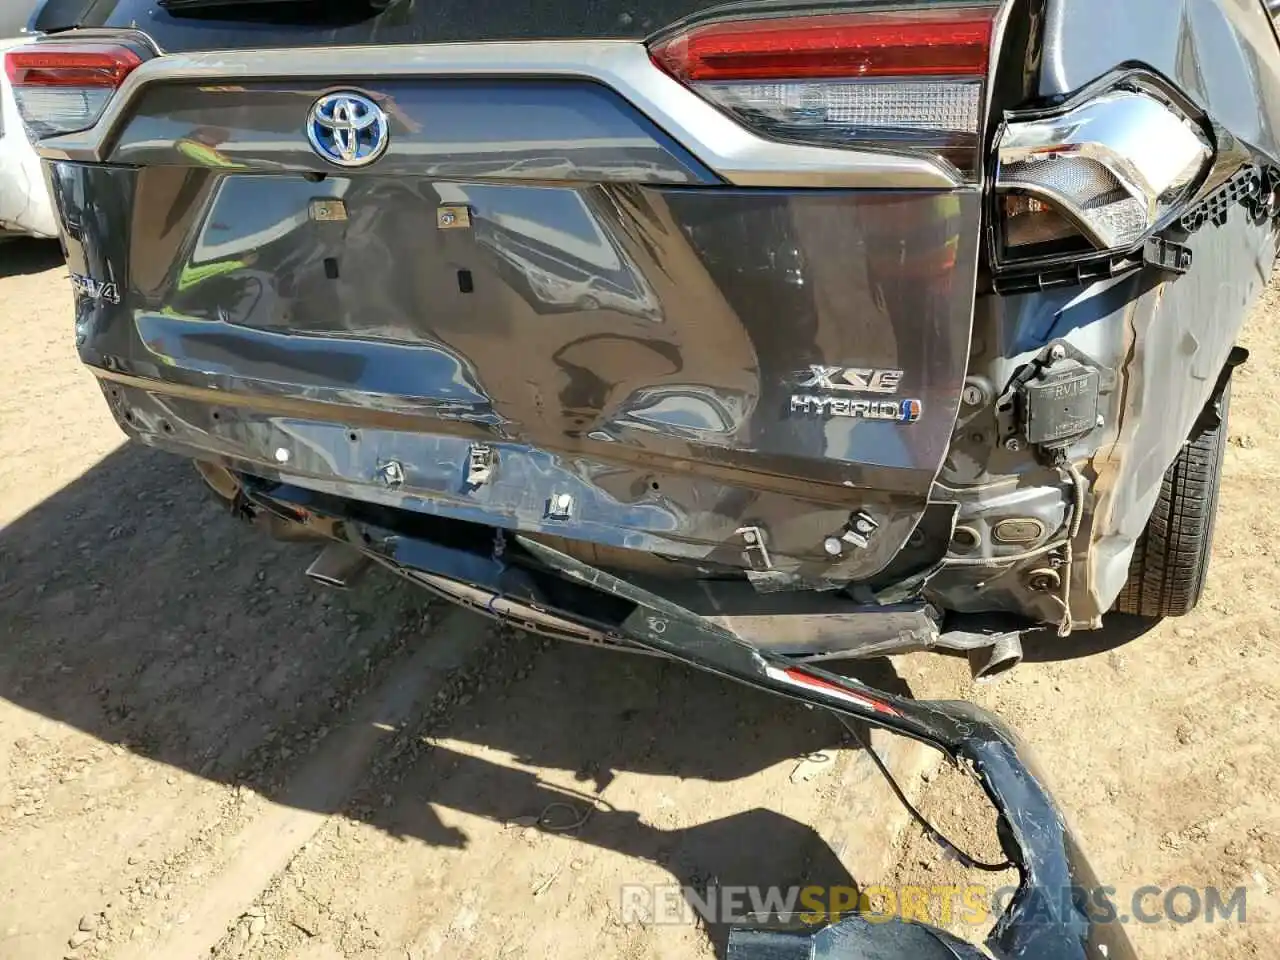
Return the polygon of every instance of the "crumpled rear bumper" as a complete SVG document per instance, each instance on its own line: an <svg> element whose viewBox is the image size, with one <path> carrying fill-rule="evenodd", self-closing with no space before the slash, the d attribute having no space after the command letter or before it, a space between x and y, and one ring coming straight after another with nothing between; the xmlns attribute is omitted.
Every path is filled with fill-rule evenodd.
<svg viewBox="0 0 1280 960"><path fill-rule="evenodd" d="M872 689L859 681L758 648L640 583L621 579L524 536L491 538L484 527L394 510L378 510L287 485L252 483L246 489L247 503L283 516L308 516L367 556L421 585L460 583L495 600L477 609L502 618L501 598L583 626L590 633L620 644L635 646L709 672L906 735L937 748L977 779L1000 815L1000 837L1010 864L1020 871L1019 889L986 944L1000 960L1133 960L1134 955L1123 926L1095 908L1099 883L1064 816L1028 757L1027 747L997 718L969 702L918 701ZM903 953L871 951L876 942L866 924L829 937L832 943L868 947L862 953L816 952L807 955L833 958L877 956L932 960L904 939ZM775 960L786 955L768 952L735 956L734 960ZM946 950L957 950L944 935L938 941Z"/></svg>
<svg viewBox="0 0 1280 960"><path fill-rule="evenodd" d="M248 397L195 385L175 371L163 383L95 368L119 425L135 440L185 456L330 495L513 531L577 540L680 562L682 575L752 571L766 590L771 576L788 585L836 586L877 573L901 554L906 569L924 568L936 559L937 542L924 549L904 543L918 521L918 499L880 490L860 494L858 508L877 512L876 537L835 561L820 548L825 539L846 529L852 505L828 499L829 490L800 480L725 468L704 460L694 469L617 449L608 458L551 451L526 444L480 439L470 430L440 432L438 420L407 409L338 408L297 396L258 394ZM500 467L482 483L469 483L478 451Z"/></svg>

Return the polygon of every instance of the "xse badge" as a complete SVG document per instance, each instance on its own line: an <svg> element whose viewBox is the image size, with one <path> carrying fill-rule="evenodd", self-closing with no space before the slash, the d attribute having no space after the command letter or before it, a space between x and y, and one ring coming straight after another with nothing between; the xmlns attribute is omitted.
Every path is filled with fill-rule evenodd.
<svg viewBox="0 0 1280 960"><path fill-rule="evenodd" d="M836 367L812 364L808 371L797 376L797 387L814 392L792 394L790 401L790 411L794 414L843 417L910 423L917 421L922 414L922 403L917 399L889 399L885 396L897 393L903 374L903 370L854 367ZM874 394L879 396L860 398L848 394Z"/></svg>

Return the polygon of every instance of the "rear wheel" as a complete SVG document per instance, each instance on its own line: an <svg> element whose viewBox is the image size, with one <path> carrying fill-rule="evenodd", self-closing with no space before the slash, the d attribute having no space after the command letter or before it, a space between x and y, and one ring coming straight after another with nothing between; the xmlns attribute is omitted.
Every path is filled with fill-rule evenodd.
<svg viewBox="0 0 1280 960"><path fill-rule="evenodd" d="M1226 443L1230 388L1228 380L1208 421L1184 447L1166 473L1155 508L1135 548L1127 582L1113 608L1119 612L1153 618L1184 615L1194 609L1201 596L1206 578Z"/></svg>

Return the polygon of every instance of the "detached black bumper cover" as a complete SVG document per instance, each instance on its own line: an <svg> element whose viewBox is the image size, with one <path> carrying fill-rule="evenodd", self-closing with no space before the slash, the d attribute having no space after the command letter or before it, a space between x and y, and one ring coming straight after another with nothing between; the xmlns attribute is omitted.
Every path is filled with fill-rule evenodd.
<svg viewBox="0 0 1280 960"><path fill-rule="evenodd" d="M1000 960L1133 960L1134 954L1122 925L1102 922L1088 908L1098 883L1056 804L1026 760L1017 736L995 716L967 702L916 701L875 690L858 681L752 647L718 626L648 590L522 536L509 537L480 526L393 510L373 511L366 505L290 486L260 484L247 490L250 501L259 508L294 517L305 514L343 521L335 527L354 546L382 564L421 584L421 574L463 583L585 625L599 634L659 653L693 667L888 729L931 745L974 774L1001 815L1000 832L1007 857L1020 873L1020 888L986 942ZM901 956L924 960L916 933L893 932L904 925L925 935L956 957L982 956L944 933L913 925L871 924L856 919L807 935L815 957ZM873 945L894 934L904 952L875 952ZM777 960L789 954L766 951L758 956ZM858 943L874 952L830 952L851 949Z"/></svg>

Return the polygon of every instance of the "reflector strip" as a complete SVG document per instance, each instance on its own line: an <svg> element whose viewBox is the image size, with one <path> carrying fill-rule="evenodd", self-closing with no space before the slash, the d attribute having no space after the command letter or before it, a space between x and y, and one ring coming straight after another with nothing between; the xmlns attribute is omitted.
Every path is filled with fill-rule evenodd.
<svg viewBox="0 0 1280 960"><path fill-rule="evenodd" d="M771 678L795 686L819 691L846 702L890 716L901 716L900 711L888 704L870 697L855 693L821 678L808 674L797 668L782 669L766 665L766 673Z"/></svg>

